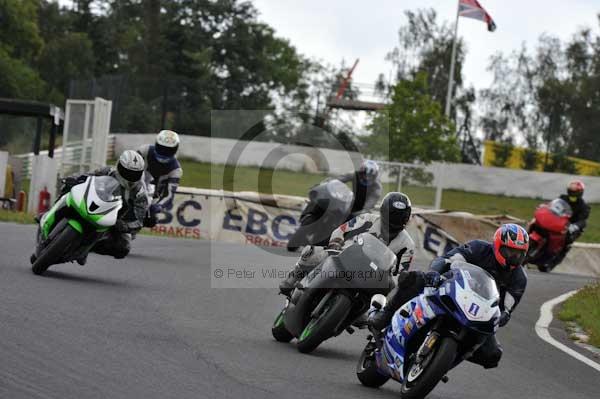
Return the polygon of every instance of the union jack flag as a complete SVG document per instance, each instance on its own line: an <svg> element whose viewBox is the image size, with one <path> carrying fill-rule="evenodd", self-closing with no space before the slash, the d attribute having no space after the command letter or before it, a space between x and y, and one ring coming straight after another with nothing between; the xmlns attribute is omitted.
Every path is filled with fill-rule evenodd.
<svg viewBox="0 0 600 399"><path fill-rule="evenodd" d="M491 16L487 12L479 3L477 0L459 0L459 16L475 19L485 22L488 26L488 30L491 32L495 31L496 25Z"/></svg>

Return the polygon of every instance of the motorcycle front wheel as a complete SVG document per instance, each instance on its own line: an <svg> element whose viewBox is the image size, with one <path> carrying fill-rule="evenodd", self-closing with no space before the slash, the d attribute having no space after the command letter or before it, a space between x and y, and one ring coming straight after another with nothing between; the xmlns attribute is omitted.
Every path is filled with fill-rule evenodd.
<svg viewBox="0 0 600 399"><path fill-rule="evenodd" d="M335 334L335 328L346 318L352 307L352 301L342 293L331 297L323 307L319 314L313 317L306 326L298 339L297 348L301 353L309 353L318 347L321 343Z"/></svg>
<svg viewBox="0 0 600 399"><path fill-rule="evenodd" d="M70 249L78 247L82 235L67 223L65 223L63 230L58 233L55 237L41 252L37 257L31 267L33 273L37 275L41 275L52 265L60 262L64 258L64 254L70 251Z"/></svg>
<svg viewBox="0 0 600 399"><path fill-rule="evenodd" d="M279 314L275 320L271 330L273 337L279 342L289 342L293 339L293 335L286 329L284 322L284 314L285 308Z"/></svg>
<svg viewBox="0 0 600 399"><path fill-rule="evenodd" d="M404 399L421 399L431 392L452 366L457 354L457 343L454 339L446 337L441 340L425 359L418 364L413 361L409 364L401 390L401 397Z"/></svg>

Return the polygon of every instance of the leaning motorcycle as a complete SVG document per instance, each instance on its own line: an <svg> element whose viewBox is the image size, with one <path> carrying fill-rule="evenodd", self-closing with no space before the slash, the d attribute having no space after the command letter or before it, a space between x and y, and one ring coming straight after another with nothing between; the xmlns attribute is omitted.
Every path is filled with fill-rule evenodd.
<svg viewBox="0 0 600 399"><path fill-rule="evenodd" d="M298 283L286 301L285 306L276 319L272 327L272 333L275 339L282 342L288 342L297 337L297 348L300 352L308 353L314 350L325 340L340 334L345 330L353 332L352 323L368 309L371 297L376 294L387 294L393 285L391 273L397 262L395 254L384 244L372 235L367 233L362 233L352 239L352 243L342 251L331 251L329 256Z"/></svg>
<svg viewBox="0 0 600 399"><path fill-rule="evenodd" d="M294 251L303 246L308 245L312 245L323 246L327 245L329 238L332 232L346 221L350 215L353 201L353 194L346 184L336 179L332 179L323 182L311 188L309 192L309 200L302 212L300 218L300 225L288 242L287 247L289 251Z"/></svg>
<svg viewBox="0 0 600 399"><path fill-rule="evenodd" d="M561 199L555 199L549 203L540 205L535 211L534 216L528 227L529 233L529 247L525 263L535 264L541 272L550 272L555 266L549 266L550 260L559 254L563 249L566 244L567 235L567 231L572 213L572 209L568 203Z"/></svg>
<svg viewBox="0 0 600 399"><path fill-rule="evenodd" d="M32 269L33 273L39 275L44 273L51 265L73 261L87 254L93 246L109 228L116 224L119 211L122 207L122 200L120 194L120 185L115 178L108 176L88 176L83 183L75 185L55 203L53 207L43 215L40 221L37 236L37 243L35 252L31 257Z"/></svg>
<svg viewBox="0 0 600 399"><path fill-rule="evenodd" d="M421 294L407 302L394 315L390 325L381 332L373 331L357 365L357 377L364 386L378 387L392 379L402 384L401 391L402 397L406 399L424 398L441 381L447 382L446 373L464 360L469 358L497 329L500 315L499 302L500 296L494 280L491 275L481 268L464 262L457 261L452 264L449 272L444 275L446 278L439 288L425 288ZM373 303L375 309L385 306L385 298L380 298L381 304L374 298Z"/></svg>

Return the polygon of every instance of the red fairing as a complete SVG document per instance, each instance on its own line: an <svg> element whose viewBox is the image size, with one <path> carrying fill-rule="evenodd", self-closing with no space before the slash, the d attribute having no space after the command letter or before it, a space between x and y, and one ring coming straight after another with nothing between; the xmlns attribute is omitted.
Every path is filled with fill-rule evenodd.
<svg viewBox="0 0 600 399"><path fill-rule="evenodd" d="M529 235L530 237L530 241L537 241L535 242L540 243L543 241L543 237L536 231L534 231Z"/></svg>
<svg viewBox="0 0 600 399"><path fill-rule="evenodd" d="M547 205L541 205L535 212L535 223L537 227L547 232L548 236L546 247L546 252L552 254L556 254L560 252L565 245L566 235L566 230L569 223L569 215L559 216L552 212ZM533 231L531 237L531 239L538 242L542 242L543 238L540 233Z"/></svg>
<svg viewBox="0 0 600 399"><path fill-rule="evenodd" d="M541 228L550 232L559 233L564 233L569 223L569 216L558 216L551 211L546 205L541 206L535 211L534 216L536 220L536 224Z"/></svg>

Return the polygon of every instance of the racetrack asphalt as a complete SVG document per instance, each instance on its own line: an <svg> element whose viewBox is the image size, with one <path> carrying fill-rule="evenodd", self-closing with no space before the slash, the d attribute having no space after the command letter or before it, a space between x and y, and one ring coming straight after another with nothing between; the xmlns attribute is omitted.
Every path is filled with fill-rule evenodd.
<svg viewBox="0 0 600 399"><path fill-rule="evenodd" d="M53 266L45 277L32 275L28 261L33 245L34 227L0 223L0 398L12 399L23 398L179 398L399 398L400 385L392 381L377 390L362 387L355 376L356 361L365 343L366 330L329 339L310 355L299 354L294 345L275 342L270 333L271 324L284 302L275 288L210 288L216 261L241 265L251 263L268 267L275 261L291 266L295 260L252 247L232 244L142 236L134 241L131 255L123 261L91 254L86 267L70 264ZM465 362L449 373L450 381L437 387L428 398L534 398L579 399L600 397L600 373L539 339L533 330L542 303L568 291L582 287L589 279L573 276L530 272L529 286L522 302L508 325L497 334L505 350L499 368L488 370ZM580 351L569 343L560 323L556 321L551 326L551 335Z"/></svg>

